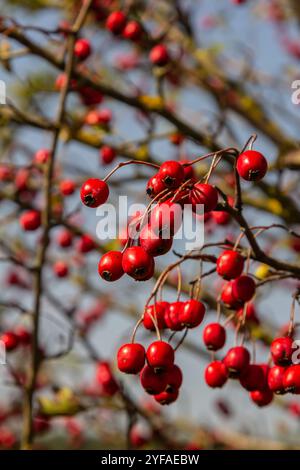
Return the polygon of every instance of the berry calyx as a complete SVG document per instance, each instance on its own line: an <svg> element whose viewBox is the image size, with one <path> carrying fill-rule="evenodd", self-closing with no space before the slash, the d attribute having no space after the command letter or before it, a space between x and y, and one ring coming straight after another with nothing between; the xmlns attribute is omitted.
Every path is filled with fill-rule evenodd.
<svg viewBox="0 0 300 470"><path fill-rule="evenodd" d="M293 352L293 339L289 337L281 337L273 340L270 347L270 351L275 365L285 366L290 364L291 363L291 359Z"/></svg>
<svg viewBox="0 0 300 470"><path fill-rule="evenodd" d="M153 257L146 252L142 247L137 246L128 248L124 251L122 261L122 266L125 273L136 280L143 281L150 279L153 275L154 271L154 261Z"/></svg>
<svg viewBox="0 0 300 470"><path fill-rule="evenodd" d="M260 181L265 175L268 169L268 165L267 161L263 155L259 152L252 150L248 150L239 155L237 162L237 170L239 174L244 180L251 181Z"/></svg>
<svg viewBox="0 0 300 470"><path fill-rule="evenodd" d="M129 343L131 344L126 344L120 347L117 356L118 369L122 372L130 374L136 374L140 372L143 368L145 364L145 351L144 347L140 344L136 343Z"/></svg>
<svg viewBox="0 0 300 470"><path fill-rule="evenodd" d="M95 178L91 178L86 181L82 186L80 195L82 201L84 205L91 208L95 208L106 202L108 198L109 194L109 189L107 183L101 180Z"/></svg>
<svg viewBox="0 0 300 470"><path fill-rule="evenodd" d="M222 277L227 280L235 279L241 275L243 271L244 267L244 259L238 252L231 250L226 250L217 258L217 273Z"/></svg>
<svg viewBox="0 0 300 470"><path fill-rule="evenodd" d="M224 327L218 323L211 323L206 326L203 332L203 340L205 345L208 350L216 351L220 349L224 346L226 339L226 331Z"/></svg>
<svg viewBox="0 0 300 470"><path fill-rule="evenodd" d="M228 350L227 354L223 360L223 363L227 366L229 373L230 378L236 378L240 376L248 367L250 362L250 353L245 347L241 346L237 346Z"/></svg>
<svg viewBox="0 0 300 470"><path fill-rule="evenodd" d="M184 302L181 308L179 315L181 323L188 328L194 328L200 325L204 317L205 313L205 307L203 303L197 300L191 299L191 300Z"/></svg>
<svg viewBox="0 0 300 470"><path fill-rule="evenodd" d="M228 378L228 371L226 366L223 362L219 361L214 361L209 364L208 365L205 370L205 375L204 375L207 385L212 388L221 388L226 382Z"/></svg>
<svg viewBox="0 0 300 470"><path fill-rule="evenodd" d="M115 281L121 278L124 273L122 265L123 254L119 251L110 251L103 255L99 262L98 271L101 277L105 280L111 282Z"/></svg>
<svg viewBox="0 0 300 470"><path fill-rule="evenodd" d="M155 341L148 347L146 355L147 361L150 367L152 367L155 369L165 369L173 365L174 361L175 353L174 355L174 350L171 345L163 341Z"/></svg>

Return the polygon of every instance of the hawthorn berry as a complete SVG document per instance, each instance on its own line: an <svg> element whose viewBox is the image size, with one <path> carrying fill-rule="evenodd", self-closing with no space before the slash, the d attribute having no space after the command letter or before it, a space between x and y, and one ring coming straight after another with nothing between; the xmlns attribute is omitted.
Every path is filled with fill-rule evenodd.
<svg viewBox="0 0 300 470"><path fill-rule="evenodd" d="M39 211L33 210L28 210L21 215L20 220L20 224L22 228L26 231L33 231L39 228L41 224L41 215Z"/></svg>
<svg viewBox="0 0 300 470"><path fill-rule="evenodd" d="M141 372L140 377L141 384L142 386L148 394L153 395L159 394L165 390L167 386L167 375L162 371L158 371L150 366L146 365Z"/></svg>
<svg viewBox="0 0 300 470"><path fill-rule="evenodd" d="M257 406L262 407L269 405L273 400L274 396L272 390L268 389L263 389L265 390L257 390L250 392L250 397L251 399Z"/></svg>
<svg viewBox="0 0 300 470"><path fill-rule="evenodd" d="M134 41L138 41L141 37L143 33L143 30L139 22L138 22L134 20L130 20L126 25L123 31L123 34L124 38Z"/></svg>
<svg viewBox="0 0 300 470"><path fill-rule="evenodd" d="M273 391L276 394L282 394L286 393L285 388L283 384L283 380L284 374L286 369L284 367L280 366L274 366L270 368L268 375L268 385L269 389Z"/></svg>
<svg viewBox="0 0 300 470"><path fill-rule="evenodd" d="M63 194L61 195L67 196L72 195L76 189L76 185L74 181L67 179L69 180L65 180L61 181L59 186L60 188L60 192Z"/></svg>
<svg viewBox="0 0 300 470"><path fill-rule="evenodd" d="M171 366L164 372L164 376L166 377L167 386L166 387L166 391L170 392L176 390L177 390L181 387L183 379L183 375L181 369L175 364Z"/></svg>
<svg viewBox="0 0 300 470"><path fill-rule="evenodd" d="M116 381L112 373L110 365L108 362L103 361L97 364L96 375L97 382L101 385L103 393L108 396L113 396L119 389L118 383Z"/></svg>
<svg viewBox="0 0 300 470"><path fill-rule="evenodd" d="M1 340L4 345L7 352L12 351L19 345L19 339L17 335L12 331L7 331L0 336L0 342Z"/></svg>
<svg viewBox="0 0 300 470"><path fill-rule="evenodd" d="M145 225L141 231L139 239L141 247L150 255L154 257L163 255L171 249L173 241L173 237L165 238L161 238L151 229L150 225Z"/></svg>
<svg viewBox="0 0 300 470"><path fill-rule="evenodd" d="M162 405L168 405L176 401L179 395L179 391L177 390L172 390L171 392L165 391L161 392L161 393L154 396L154 399L159 403Z"/></svg>
<svg viewBox="0 0 300 470"><path fill-rule="evenodd" d="M50 150L46 149L42 148L44 149L39 149L35 154L33 160L34 163L40 165L46 164L51 155L51 154Z"/></svg>
<svg viewBox="0 0 300 470"><path fill-rule="evenodd" d="M283 386L286 392L289 392L295 394L300 394L300 364L295 364L297 365L292 365L287 368L284 373L283 378Z"/></svg>
<svg viewBox="0 0 300 470"><path fill-rule="evenodd" d="M164 318L166 326L173 331L180 331L184 329L184 325L181 320L181 310L184 302L178 301L170 303L168 308L166 309Z"/></svg>
<svg viewBox="0 0 300 470"><path fill-rule="evenodd" d="M13 172L11 168L8 166L3 164L1 165L0 166L0 181L4 182L8 182L12 180L13 176Z"/></svg>
<svg viewBox="0 0 300 470"><path fill-rule="evenodd" d="M214 221L217 225L225 226L226 225L230 222L231 218L230 214L228 212L224 211L211 211L211 215Z"/></svg>
<svg viewBox="0 0 300 470"><path fill-rule="evenodd" d="M118 367L120 371L125 373L132 374L136 374L140 372L143 368L145 364L145 351L144 347L140 344L136 343L129 343L131 344L126 344L120 347L117 356Z"/></svg>
<svg viewBox="0 0 300 470"><path fill-rule="evenodd" d="M212 211L216 208L218 201L218 192L212 185L204 183L196 183L191 190L189 197L189 201L193 208L193 210L197 212L197 205L204 205L204 212L208 212Z"/></svg>
<svg viewBox="0 0 300 470"><path fill-rule="evenodd" d="M180 159L180 164L183 165L184 173L184 181L190 180L194 180L196 175L195 176L195 172L193 166L191 165L189 160L183 160L185 159L181 160Z"/></svg>
<svg viewBox="0 0 300 470"><path fill-rule="evenodd" d="M241 374L240 378L240 382L243 388L250 392L257 390L263 390L264 388L264 374L262 369L259 365L255 364L249 364L249 365Z"/></svg>
<svg viewBox="0 0 300 470"><path fill-rule="evenodd" d="M242 274L244 267L244 258L238 252L231 250L226 250L217 258L217 273L222 277L227 280L234 279L238 277Z"/></svg>
<svg viewBox="0 0 300 470"><path fill-rule="evenodd" d="M91 47L89 39L81 38L76 40L74 47L74 54L77 59L81 61L85 60L90 56L91 52Z"/></svg>
<svg viewBox="0 0 300 470"><path fill-rule="evenodd" d="M55 274L58 278L63 278L67 276L69 272L69 269L67 264L63 261L57 261L53 266L53 270Z"/></svg>
<svg viewBox="0 0 300 470"><path fill-rule="evenodd" d="M165 369L174 364L174 360L175 355L174 350L171 345L163 341L156 341L148 346L146 355L147 361L150 367L157 369Z"/></svg>
<svg viewBox="0 0 300 470"><path fill-rule="evenodd" d="M169 160L163 163L160 167L158 174L158 176L162 181L166 188L174 189L178 188L183 181L185 176L183 167L181 163L176 161Z"/></svg>
<svg viewBox="0 0 300 470"><path fill-rule="evenodd" d="M106 28L110 30L114 35L118 35L122 33L125 27L127 20L127 18L125 14L121 11L114 11L107 17L106 24Z"/></svg>
<svg viewBox="0 0 300 470"><path fill-rule="evenodd" d="M228 371L226 366L223 362L219 361L214 361L209 364L208 365L205 370L205 375L204 375L207 385L212 388L219 388L223 386L226 382L228 378Z"/></svg>
<svg viewBox="0 0 300 470"><path fill-rule="evenodd" d="M82 101L85 106L94 106L101 103L103 100L103 96L101 92L89 86L85 85L86 86L80 86L80 88L78 88L78 92Z"/></svg>
<svg viewBox="0 0 300 470"><path fill-rule="evenodd" d="M249 276L243 275L236 278L232 281L232 291L233 295L239 302L243 302L243 303L248 301L252 298L254 294L256 289L256 286L255 281Z"/></svg>
<svg viewBox="0 0 300 470"><path fill-rule="evenodd" d="M88 125L94 126L97 125L105 125L109 124L112 118L112 113L109 109L105 108L103 109L97 110L93 109L89 111L86 115L84 119L84 123Z"/></svg>
<svg viewBox="0 0 300 470"><path fill-rule="evenodd" d="M233 284L234 280L229 280L231 281L226 282L223 286L221 294L221 299L224 304L229 308L234 309L240 308L242 304L242 302L237 299L233 292Z"/></svg>
<svg viewBox="0 0 300 470"><path fill-rule="evenodd" d="M130 430L129 438L131 443L132 447L136 448L140 448L142 447L149 442L149 438L150 436L148 435L140 429L137 425L133 425Z"/></svg>
<svg viewBox="0 0 300 470"><path fill-rule="evenodd" d="M248 150L239 155L237 162L237 170L240 176L244 179L248 181L260 181L265 175L268 169L268 165L267 161L263 155L259 152L252 150Z"/></svg>
<svg viewBox="0 0 300 470"><path fill-rule="evenodd" d="M98 267L98 271L100 276L105 280L111 282L115 281L121 278L124 273L122 265L123 254L119 251L109 251L101 257Z"/></svg>
<svg viewBox="0 0 300 470"><path fill-rule="evenodd" d="M177 203L168 200L161 203L156 204L152 211L151 211L149 224L151 229L155 234L160 236L165 239L168 239L176 233L180 229L182 222L183 212L181 206Z"/></svg>
<svg viewBox="0 0 300 470"><path fill-rule="evenodd" d="M218 323L209 323L205 328L203 332L203 340L205 345L208 350L216 351L220 349L224 346L226 339L226 331L224 327Z"/></svg>
<svg viewBox="0 0 300 470"><path fill-rule="evenodd" d="M162 192L166 190L165 186L158 174L157 174L152 177L149 180L147 184L147 188L146 191L149 197L153 198Z"/></svg>
<svg viewBox="0 0 300 470"><path fill-rule="evenodd" d="M154 261L153 257L146 252L143 247L137 246L127 248L124 252L122 259L122 263L123 271L131 277L137 280L141 281L145 281L149 279L153 276L154 270Z"/></svg>
<svg viewBox="0 0 300 470"><path fill-rule="evenodd" d="M149 56L150 60L153 65L160 66L164 66L168 64L170 60L170 58L168 50L166 46L162 44L158 44L151 49Z"/></svg>
<svg viewBox="0 0 300 470"><path fill-rule="evenodd" d="M288 336L286 337L282 337L274 339L270 347L270 351L275 365L285 366L290 364L293 352L293 339Z"/></svg>
<svg viewBox="0 0 300 470"><path fill-rule="evenodd" d="M156 319L157 325L160 330L165 328L166 327L165 320L165 313L169 306L168 302L162 302L164 301L160 302L157 302L153 305L149 305L145 310L143 318L143 324L146 329L154 331L155 330L155 326L153 320L154 319Z"/></svg>
<svg viewBox="0 0 300 470"><path fill-rule="evenodd" d="M21 326L20 326L16 328L14 332L18 339L19 344L23 346L27 346L32 343L31 342L32 338L32 334L25 328Z"/></svg>
<svg viewBox="0 0 300 470"><path fill-rule="evenodd" d="M58 233L57 238L56 240L58 245L63 248L67 248L71 246L73 239L73 233L66 229L64 229Z"/></svg>
<svg viewBox="0 0 300 470"><path fill-rule="evenodd" d="M88 234L83 234L78 240L76 246L78 252L81 253L88 253L94 250L96 246L95 243L94 239Z"/></svg>
<svg viewBox="0 0 300 470"><path fill-rule="evenodd" d="M115 151L112 147L106 145L101 148L100 153L101 159L103 164L109 164L114 160L116 156L116 152Z"/></svg>
<svg viewBox="0 0 300 470"><path fill-rule="evenodd" d="M247 369L250 363L250 353L245 347L241 346L237 346L228 350L223 361L229 372L229 377L234 378L240 377L243 372Z"/></svg>
<svg viewBox="0 0 300 470"><path fill-rule="evenodd" d="M246 316L245 320L255 324L259 324L259 320L257 316L256 310L254 305L252 302L248 302L246 306ZM244 315L244 307L242 307L236 312L237 319L242 319Z"/></svg>
<svg viewBox="0 0 300 470"><path fill-rule="evenodd" d="M191 300L184 302L180 310L179 315L180 320L182 324L188 328L194 328L200 325L204 317L205 313L205 307L203 303L195 299L191 299Z"/></svg>
<svg viewBox="0 0 300 470"><path fill-rule="evenodd" d="M106 202L108 198L109 194L109 189L107 183L101 180L95 178L91 178L86 181L82 186L80 196L81 194L81 199L84 205L88 207L95 208Z"/></svg>

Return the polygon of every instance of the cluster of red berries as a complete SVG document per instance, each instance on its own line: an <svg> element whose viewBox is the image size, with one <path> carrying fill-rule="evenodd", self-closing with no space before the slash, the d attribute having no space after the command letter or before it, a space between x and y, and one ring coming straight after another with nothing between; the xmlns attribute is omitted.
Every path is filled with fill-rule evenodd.
<svg viewBox="0 0 300 470"><path fill-rule="evenodd" d="M26 346L30 345L31 341L31 333L25 328L23 327L19 327L14 330L9 330L5 332L0 336L0 340L4 345L7 352L10 352L15 350L20 346Z"/></svg>

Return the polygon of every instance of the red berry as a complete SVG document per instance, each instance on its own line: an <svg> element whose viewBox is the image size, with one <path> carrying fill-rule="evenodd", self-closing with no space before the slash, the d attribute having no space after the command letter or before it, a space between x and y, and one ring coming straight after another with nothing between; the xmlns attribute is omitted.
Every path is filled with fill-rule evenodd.
<svg viewBox="0 0 300 470"><path fill-rule="evenodd" d="M168 405L176 401L179 395L179 391L177 390L170 391L172 392L165 391L159 394L154 396L154 399L159 403L162 405Z"/></svg>
<svg viewBox="0 0 300 470"><path fill-rule="evenodd" d="M103 96L101 92L89 86L85 85L86 86L81 86L78 90L80 96L82 101L85 106L91 106L99 104L103 101Z"/></svg>
<svg viewBox="0 0 300 470"><path fill-rule="evenodd" d="M168 201L156 204L150 215L150 223L149 221L150 228L155 234L165 239L168 239L172 236L178 231L181 226L182 222L183 212L181 206L177 203L166 200Z"/></svg>
<svg viewBox="0 0 300 470"><path fill-rule="evenodd" d="M163 341L155 341L148 347L146 355L149 366L158 369L163 369L167 368L172 365L173 365L174 361L174 355L175 357L174 351L171 345Z"/></svg>
<svg viewBox="0 0 300 470"><path fill-rule="evenodd" d="M129 436L132 447L137 448L143 447L143 446L149 442L149 440L150 436L141 429L139 429L138 424L137 426L136 424L131 427Z"/></svg>
<svg viewBox="0 0 300 470"><path fill-rule="evenodd" d="M162 192L166 190L165 186L158 174L150 178L147 184L147 188L146 191L148 195L152 198L153 198Z"/></svg>
<svg viewBox="0 0 300 470"><path fill-rule="evenodd" d="M0 181L4 182L8 182L12 180L13 176L13 172L11 168L9 166L2 164L0 167Z"/></svg>
<svg viewBox="0 0 300 470"><path fill-rule="evenodd" d="M65 229L61 231L60 231L57 237L57 243L60 247L65 248L70 247L72 243L73 239L73 234L69 230Z"/></svg>
<svg viewBox="0 0 300 470"><path fill-rule="evenodd" d="M72 180L62 180L60 184L60 191L64 196L68 196L73 194L76 188L76 185L74 181Z"/></svg>
<svg viewBox="0 0 300 470"><path fill-rule="evenodd" d="M160 167L158 174L158 176L162 181L166 188L174 189L179 187L183 181L185 176L183 167L181 163L176 161L169 160L163 163Z"/></svg>
<svg viewBox="0 0 300 470"><path fill-rule="evenodd" d="M115 281L121 278L124 273L122 265L122 260L123 256L121 252L117 251L110 251L105 254L101 257L98 267L98 271L101 277L105 280L110 282Z"/></svg>
<svg viewBox="0 0 300 470"><path fill-rule="evenodd" d="M283 366L291 364L291 360L293 352L293 339L289 337L280 337L282 338L278 338L274 339L272 343L271 342L270 350L274 364Z"/></svg>
<svg viewBox="0 0 300 470"><path fill-rule="evenodd" d="M227 354L223 360L224 363L228 369L230 377L235 378L240 376L248 367L250 362L250 353L245 347L241 346L237 346L228 350Z"/></svg>
<svg viewBox="0 0 300 470"><path fill-rule="evenodd" d="M204 212L208 212L212 211L216 208L218 201L218 192L212 185L203 183L196 183L193 188L190 192L189 199L190 204L193 206L193 210L197 212L197 205L204 205Z"/></svg>
<svg viewBox="0 0 300 470"><path fill-rule="evenodd" d="M242 275L232 281L232 292L234 296L238 301L242 302L246 302L250 300L253 296L255 292L256 288L256 286L255 282L250 276Z"/></svg>
<svg viewBox="0 0 300 470"><path fill-rule="evenodd" d="M263 407L268 405L272 402L273 398L273 392L269 389L266 389L262 390L256 390L251 392L250 395L251 400L259 407Z"/></svg>
<svg viewBox="0 0 300 470"><path fill-rule="evenodd" d="M165 45L161 44L158 44L151 49L149 56L150 60L154 65L161 66L165 66L170 61L170 57L167 49Z"/></svg>
<svg viewBox="0 0 300 470"><path fill-rule="evenodd" d="M48 149L41 149L37 151L34 156L34 163L41 165L47 163L48 159L49 160L51 153Z"/></svg>
<svg viewBox="0 0 300 470"><path fill-rule="evenodd" d="M151 395L155 395L160 393L164 391L167 386L167 375L162 371L157 371L153 368L146 365L143 369L140 375L140 379L142 387L144 388L147 393Z"/></svg>
<svg viewBox="0 0 300 470"><path fill-rule="evenodd" d="M90 41L86 39L82 38L77 40L76 41L74 47L74 55L80 60L86 60L89 56L91 53L91 48Z"/></svg>
<svg viewBox="0 0 300 470"><path fill-rule="evenodd" d="M118 367L120 371L125 373L132 374L136 374L140 372L143 368L145 364L145 351L144 347L140 344L136 343L129 343L131 344L126 344L121 347L118 352L117 357Z"/></svg>
<svg viewBox="0 0 300 470"><path fill-rule="evenodd" d="M116 156L116 152L115 151L112 147L108 146L103 146L101 149L100 153L103 165L104 164L109 164L114 160Z"/></svg>
<svg viewBox="0 0 300 470"><path fill-rule="evenodd" d="M234 280L232 280L225 283L222 289L221 295L221 299L224 304L229 308L233 309L238 308L242 305L242 302L238 301L233 292L233 284Z"/></svg>
<svg viewBox="0 0 300 470"><path fill-rule="evenodd" d="M86 234L83 234L78 240L76 247L78 252L81 253L88 253L95 249L95 243L93 239L90 235Z"/></svg>
<svg viewBox="0 0 300 470"><path fill-rule="evenodd" d="M222 277L227 280L234 279L238 277L242 274L244 266L244 259L238 252L231 250L226 250L217 258L217 273Z"/></svg>
<svg viewBox="0 0 300 470"><path fill-rule="evenodd" d="M285 388L283 384L283 380L284 374L286 369L284 367L280 366L275 366L271 368L270 368L268 376L268 387L276 394L284 394L285 392Z"/></svg>
<svg viewBox="0 0 300 470"><path fill-rule="evenodd" d="M32 336L30 332L26 329L24 327L20 326L15 329L15 335L17 336L18 340L21 345L26 346L30 344L31 342Z"/></svg>
<svg viewBox="0 0 300 470"><path fill-rule="evenodd" d="M91 178L86 181L82 186L81 191L81 199L84 205L88 207L95 208L99 206L107 201L109 194L109 189L107 183L101 180L95 178Z"/></svg>
<svg viewBox="0 0 300 470"><path fill-rule="evenodd" d="M259 320L257 317L256 311L253 303L252 302L248 302L246 306L246 321L253 322L251 323L259 324ZM244 307L242 307L237 311L236 316L237 314L237 319L242 319L244 314Z"/></svg>
<svg viewBox="0 0 300 470"><path fill-rule="evenodd" d="M166 326L173 331L180 331L184 329L184 325L181 320L181 311L183 304L183 302L178 301L176 302L170 303L168 309L166 309L165 314L165 318L164 316Z"/></svg>
<svg viewBox="0 0 300 470"><path fill-rule="evenodd" d="M265 175L268 169L268 165L267 161L263 155L259 152L252 150L248 150L241 154L240 154L237 160L237 170L240 176L244 179L248 181L260 181Z"/></svg>
<svg viewBox="0 0 300 470"><path fill-rule="evenodd" d="M224 327L218 323L211 323L206 326L203 332L203 340L208 350L216 351L220 349L224 346L226 339L226 331Z"/></svg>
<svg viewBox="0 0 300 470"><path fill-rule="evenodd" d="M19 344L19 339L18 337L15 333L11 331L7 331L0 336L0 341L4 344L5 348L7 351L11 351L15 349Z"/></svg>
<svg viewBox="0 0 300 470"><path fill-rule="evenodd" d="M212 211L211 214L214 221L217 225L221 225L224 226L228 224L230 222L231 218L231 217L229 213L225 211Z"/></svg>
<svg viewBox="0 0 300 470"><path fill-rule="evenodd" d="M106 28L110 30L112 33L116 35L121 34L125 27L127 20L126 16L125 15L122 11L113 11L108 17L106 21Z"/></svg>
<svg viewBox="0 0 300 470"><path fill-rule="evenodd" d="M154 319L156 318L158 328L160 329L164 329L166 325L165 324L164 315L165 317L165 312L169 305L168 302L157 302L153 305L149 305L145 310L143 318L143 324L145 328L154 331L155 327L153 321L153 317Z"/></svg>
<svg viewBox="0 0 300 470"><path fill-rule="evenodd" d="M119 387L112 373L109 363L105 362L99 362L97 365L96 375L97 381L102 387L102 390L105 395L109 396L113 396L119 389Z"/></svg>
<svg viewBox="0 0 300 470"><path fill-rule="evenodd" d="M175 390L177 390L181 387L183 379L182 371L181 370L177 365L173 365L165 371L164 376L165 374L167 384L166 389L166 391L171 392Z"/></svg>
<svg viewBox="0 0 300 470"><path fill-rule="evenodd" d="M33 210L28 210L21 215L20 220L20 224L22 228L26 231L33 231L39 228L41 224L41 215L39 211Z"/></svg>
<svg viewBox="0 0 300 470"><path fill-rule="evenodd" d="M53 266L53 270L56 276L60 278L63 278L67 276L69 272L69 269L67 264L63 261L57 261Z"/></svg>
<svg viewBox="0 0 300 470"><path fill-rule="evenodd" d="M93 126L98 125L106 125L111 121L112 117L112 113L109 109L105 108L105 109L96 110L94 109L90 110L86 115L84 120L85 124Z"/></svg>
<svg viewBox="0 0 300 470"><path fill-rule="evenodd" d="M192 299L183 303L181 308L179 316L180 316L181 323L185 326L189 328L194 328L200 325L204 317L205 313L205 307L203 303L196 300Z"/></svg>
<svg viewBox="0 0 300 470"><path fill-rule="evenodd" d="M213 361L206 367L205 372L205 380L208 386L212 388L218 388L223 386L226 382L228 378L228 372L227 368L223 362L219 361Z"/></svg>
<svg viewBox="0 0 300 470"><path fill-rule="evenodd" d="M123 31L123 34L124 38L134 41L135 41L139 40L143 33L143 30L141 26L137 21L133 20L132 20L128 22Z"/></svg>
<svg viewBox="0 0 300 470"><path fill-rule="evenodd" d="M136 280L143 281L150 279L153 275L154 271L154 261L153 257L148 254L142 247L137 246L126 249L123 254L122 262L122 266L125 273Z"/></svg>
<svg viewBox="0 0 300 470"><path fill-rule="evenodd" d="M296 365L292 365L287 368L283 376L283 386L286 392L288 392L296 394L300 394L300 365L298 364Z"/></svg>
<svg viewBox="0 0 300 470"><path fill-rule="evenodd" d="M240 382L243 388L250 392L257 390L263 390L264 388L264 374L262 368L258 365L254 364L250 364L242 373L240 377Z"/></svg>
<svg viewBox="0 0 300 470"><path fill-rule="evenodd" d="M150 225L147 225L141 230L139 239L141 247L150 255L154 257L162 255L166 253L171 249L173 241L173 237L167 238L161 238L151 229Z"/></svg>

